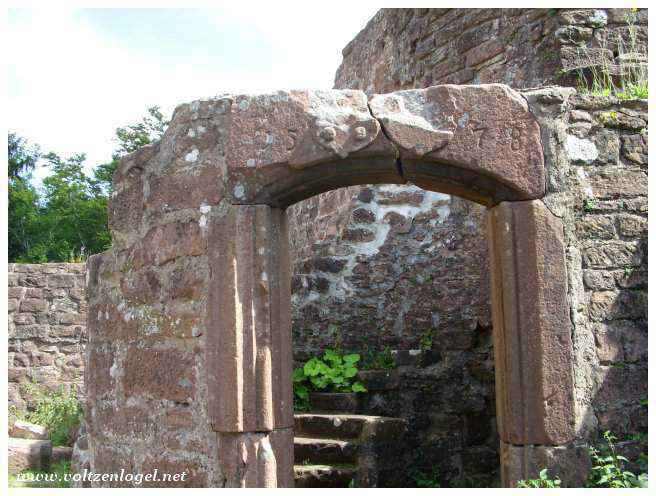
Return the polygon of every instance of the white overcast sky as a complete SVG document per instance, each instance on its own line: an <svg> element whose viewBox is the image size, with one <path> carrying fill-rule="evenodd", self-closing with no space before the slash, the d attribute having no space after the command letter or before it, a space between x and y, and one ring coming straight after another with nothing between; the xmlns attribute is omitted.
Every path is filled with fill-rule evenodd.
<svg viewBox="0 0 656 496"><path fill-rule="evenodd" d="M366 24L378 8L355 1L332 8L330 3L307 2L294 6L272 1L255 6L234 1L212 9L55 9L10 9L8 17L8 37L12 46L7 52L9 103L8 128L40 146L43 151L54 151L65 156L80 152L87 153L89 167L109 160L114 146L114 128L140 120L149 105L160 105L167 114L179 103L225 92L254 92L278 88L332 88L336 69L341 61L341 50ZM40 179L47 172L41 168L36 175Z"/></svg>

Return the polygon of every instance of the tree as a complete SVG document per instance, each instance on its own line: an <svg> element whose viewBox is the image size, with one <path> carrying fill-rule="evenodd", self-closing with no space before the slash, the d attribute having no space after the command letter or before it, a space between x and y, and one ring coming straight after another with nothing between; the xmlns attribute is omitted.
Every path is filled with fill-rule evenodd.
<svg viewBox="0 0 656 496"><path fill-rule="evenodd" d="M32 172L40 155L38 147L29 146L25 140L14 133L8 133L8 176L10 181L19 178L27 176Z"/></svg>
<svg viewBox="0 0 656 496"><path fill-rule="evenodd" d="M147 108L147 115L138 123L117 128L115 132L115 140L118 144L112 155L112 161L107 163L101 164L94 169L94 178L97 182L105 191L110 192L113 174L118 166L120 158L139 149L144 146L160 139L164 133L165 129L169 122L165 118L158 106L152 106Z"/></svg>
<svg viewBox="0 0 656 496"><path fill-rule="evenodd" d="M27 253L36 243L39 234L38 225L38 194L30 182L32 172L39 157L38 147L28 146L27 141L13 133L9 133L8 138L8 257L10 261L16 260L23 254Z"/></svg>
<svg viewBox="0 0 656 496"><path fill-rule="evenodd" d="M140 122L116 129L116 138L118 145L111 157L113 161L96 166L91 176L85 174L83 165L86 157L83 153L67 158L63 158L52 152L41 157L37 148L28 146L25 140L14 134L9 134L8 144L9 150L8 172L9 178L9 260L13 262L80 261L88 255L106 250L111 243L107 220L107 207L112 178L121 157L161 137L168 123L158 107L149 107L147 114ZM43 158L53 173L44 179L42 191L38 191L30 184L31 172L39 158Z"/></svg>
<svg viewBox="0 0 656 496"><path fill-rule="evenodd" d="M43 180L43 191L41 219L47 259L54 261L67 261L81 259L87 255L107 250L111 241L107 225L107 195L96 186L95 181L84 173L83 166L85 155L79 154L64 160L56 154L51 152L44 157L54 173Z"/></svg>

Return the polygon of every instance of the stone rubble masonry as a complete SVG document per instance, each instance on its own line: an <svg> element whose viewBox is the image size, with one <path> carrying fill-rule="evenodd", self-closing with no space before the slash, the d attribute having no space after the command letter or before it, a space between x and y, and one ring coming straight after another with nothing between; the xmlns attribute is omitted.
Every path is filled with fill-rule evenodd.
<svg viewBox="0 0 656 496"><path fill-rule="evenodd" d="M581 443L593 442L601 431L611 430L623 440L647 430L647 408L640 403L647 395L647 259L646 255L647 165L619 145L628 141L640 143L639 153L646 156L647 102L638 100L621 102L614 97L598 97L578 94L572 90L548 88L524 93L532 112L540 121L547 160L552 163L547 181L548 191L544 204L563 222L568 282L568 299L572 324L575 423L576 437L572 449ZM577 136L593 149L597 158L582 162L577 149L569 146L569 136ZM623 234L619 226L625 226L626 219L632 219L631 225L642 226ZM631 441L626 450L638 447L641 442ZM581 127L580 122L586 122L589 126ZM559 150L557 143L565 144ZM630 119L616 117L622 115Z"/></svg>
<svg viewBox="0 0 656 496"><path fill-rule="evenodd" d="M294 275L294 351L299 362L338 342L353 350L420 348L420 338L429 335L453 364L474 356L466 370L484 370L491 357L491 345L483 355L474 329L487 329L490 337L488 265L484 208L458 198L444 195L432 204L415 199L437 195L406 186L358 186L325 193L288 208ZM336 74L335 88L358 88L369 94L425 87L432 84L504 82L515 88L528 88L553 83L576 85L560 69L571 61L589 60L599 42L627 35L627 9L382 9L343 51L344 59ZM580 410L580 429L591 436L597 425L589 404L595 393L596 355L615 358L621 366L626 355L634 364L646 359L646 327L640 320L604 322L603 316L614 306L619 318L637 297L626 290L646 290L646 258L626 243L604 247L600 240L625 239L623 233L632 231L634 243L646 234L646 173L636 170L639 164L646 172L646 123L629 108L624 112L619 102L578 101L550 139L580 144L584 167L562 166L562 172L582 174L581 168L594 171L596 198L588 199L588 184L575 186L581 190L577 212L585 202L588 207L580 219L566 227L568 237L574 224L581 234L568 239L568 260L580 267L580 243L596 245L589 255L609 267L584 269L569 290L578 307L594 303L595 337L589 329L574 336L580 366L575 369L580 398L587 398ZM408 413L417 415L410 425L422 440L431 439L431 432L455 431L452 421L439 425L428 413L435 408L457 408L448 398L469 390L474 397L462 400L469 410L458 415L473 415L472 406L494 396L493 381L480 383L467 374L457 378L443 371L436 381L448 374L447 386L430 399L424 396ZM623 435L638 432L646 420L645 408L632 405L632 420L618 418L618 406L601 415ZM445 460L465 457L486 458L480 466L497 464L496 444L483 456L474 446L440 453L430 464L447 468ZM647 33L647 9L636 12L636 34L641 49ZM369 244L355 241L348 234L356 228L366 229L377 242ZM554 158L578 163L580 154L572 146L568 156ZM541 127L554 127L548 118L562 101L556 98ZM608 292L583 299L582 292L593 289ZM421 450L427 456L438 443L429 440ZM401 228L388 236L391 215ZM415 380L405 382L401 387L413 391ZM484 423L494 421L494 407ZM638 304L634 311L639 316L645 308ZM454 350L457 340L469 344ZM615 375L620 368L607 367ZM602 124L597 117L608 117Z"/></svg>
<svg viewBox="0 0 656 496"><path fill-rule="evenodd" d="M401 184L395 158L404 141L392 145L365 108L366 98L359 92L305 92L202 100L178 108L163 140L126 157L117 171L110 213L113 249L88 260L89 344L86 351L88 458L92 470L165 468L191 472L190 486L268 485L273 472L266 455L287 432L281 427L264 436L209 431L213 414L207 379L209 330L205 317L215 311L210 302L215 229L237 204L259 200L274 210L308 197L287 210L291 247L294 349L297 360L339 342L347 349L418 348L423 335L432 339L434 360L429 367L416 366L408 375L400 412L415 412L421 438L415 446L426 460L450 462L461 475L465 466L499 467L498 440L492 427L481 436L476 426L494 425L494 381L490 379L491 344L484 209L467 201ZM646 431L646 409L639 402L646 394L646 334L647 102L588 97L560 87L521 92L538 124L546 168L544 206L562 222L573 361L574 443L540 447L546 454L530 454L531 447L501 446L504 481L530 476L547 460L563 460L576 454L578 443L593 439L598 430L610 429L623 436ZM402 68L416 60L415 49L391 54L389 35L371 35L369 27L355 39L380 40L379 46L347 48L344 67L377 67L382 59ZM443 10L441 25L462 49L490 41L484 27L460 41L465 30L453 19L478 15L482 25L495 25L496 9ZM532 50L528 34L540 31L560 16L523 9L518 12L518 41L508 50ZM373 93L424 86L420 77L387 89L383 78L406 71L381 69L361 80L337 81ZM426 9L401 10L409 23L390 23L398 39L432 24L415 19L439 14ZM411 129L432 148L449 136L430 118ZM247 371L241 394L248 405L266 398L267 388ZM279 134L242 127L271 118L274 107L286 128ZM569 425L552 425L537 434L556 444L569 437ZM235 308L246 296L252 304L281 305L261 294L242 294L225 302ZM532 52L518 68L539 79L541 57ZM244 355L244 346L233 358L254 364L262 354ZM564 413L569 407L556 390L553 407ZM361 186L364 174L390 186ZM256 246L261 234L240 237L245 246ZM248 337L248 325L232 336L235 344ZM266 350L266 335L254 337L257 350ZM528 343L558 347L564 343L544 343L542 334ZM276 467L278 485L289 484L288 476ZM354 186L311 197L337 184ZM248 474L236 469L235 455L249 468ZM620 22L612 9L607 11L610 26ZM253 153L236 156L230 143ZM438 47L426 44L430 57L439 57ZM256 317L259 310L242 308L242 315ZM547 323L546 316L532 309L533 317ZM253 253L252 259L265 265L271 262ZM24 308L44 308L36 301L29 301ZM302 169L304 161L326 161ZM561 474L567 485L578 479ZM393 13L383 10L373 22ZM254 168L266 171L253 180ZM544 367L546 375L563 372ZM352 57L369 57L354 64ZM473 53L471 63L483 57Z"/></svg>
<svg viewBox="0 0 656 496"><path fill-rule="evenodd" d="M445 84L474 84L499 82L518 89L522 89L552 84L569 85L571 77L560 70L588 66L603 57L608 65L618 64L617 51L618 38L628 39L627 15L633 16L637 49L647 55L647 9L639 9L633 14L630 9L446 9L412 9L381 9L366 26L342 51L344 60L337 71L336 88L360 88L368 94Z"/></svg>
<svg viewBox="0 0 656 496"><path fill-rule="evenodd" d="M54 392L61 386L67 389L72 389L83 395L84 391L83 376L84 371L83 356L87 336L86 329L87 302L85 292L85 264L50 263L46 264L8 264L8 390L9 404L22 411L35 406L24 388L29 383L33 383L42 390Z"/></svg>

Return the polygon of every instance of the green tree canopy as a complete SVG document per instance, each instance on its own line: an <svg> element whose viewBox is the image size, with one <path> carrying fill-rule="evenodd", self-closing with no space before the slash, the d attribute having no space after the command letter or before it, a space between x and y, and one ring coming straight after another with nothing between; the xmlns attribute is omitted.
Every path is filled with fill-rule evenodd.
<svg viewBox="0 0 656 496"><path fill-rule="evenodd" d="M25 140L11 132L8 137L9 215L9 261L31 263L84 260L86 256L106 250L112 244L107 223L107 207L112 177L121 157L161 137L168 123L158 107L149 107L145 117L138 123L118 128L115 137L117 145L110 162L98 165L90 176L84 172L85 154L78 154L65 159L52 152L41 156L37 147L29 146ZM42 187L38 192L31 183L31 174L40 158L52 172L43 181Z"/></svg>

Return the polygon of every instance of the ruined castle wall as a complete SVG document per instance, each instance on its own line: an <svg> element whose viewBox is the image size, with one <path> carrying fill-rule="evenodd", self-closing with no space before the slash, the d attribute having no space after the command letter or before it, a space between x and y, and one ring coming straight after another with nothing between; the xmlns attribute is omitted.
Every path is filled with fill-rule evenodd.
<svg viewBox="0 0 656 496"><path fill-rule="evenodd" d="M368 93L377 93L442 84L504 83L519 89L555 84L568 86L575 81L566 73L571 69L605 61L609 63L618 62L618 36L624 40L624 52L628 46L629 30L633 29L637 51L647 52L647 9L632 12L628 9L381 9L368 24L343 50L343 62L337 71L336 87L361 89ZM628 25L627 16L631 17L632 28Z"/></svg>
<svg viewBox="0 0 656 496"><path fill-rule="evenodd" d="M441 366L406 368L397 393L385 394L375 413L408 417L415 434L413 450L420 444L426 466L439 465L444 473L476 475L467 465L472 458L479 468L498 466L494 424L494 399L485 208L465 200L419 190L413 186L366 186L329 192L289 207L290 237L294 257L293 302L294 353L298 361L318 353L325 347L338 345L367 355L371 350L431 348L429 365L439 356ZM504 83L519 89L554 84L576 86L576 71L566 71L603 57L609 65L618 61L617 36L626 39L633 28L638 50L646 52L647 24L646 10L605 9L382 9L343 51L344 59L336 74L335 88L359 88L370 94L448 83L455 84ZM646 395L645 358L636 354L647 334L641 306L619 302L643 298L644 282L627 288L611 281L615 276L638 273L632 266L623 267L625 252L640 244L638 234L626 237L618 222L645 223L646 192L640 188L645 175L639 171L635 189L587 203L589 211L574 207L579 217L570 224L574 232L588 232L569 239L575 254L596 245L609 259L592 269L575 264L571 272L585 274L587 283L580 283L581 314L593 313L577 335L582 436L592 436L596 429L610 428L622 436L645 430L646 414L636 397ZM568 173L600 178L612 174L633 179L640 161L646 163L645 141L638 128L610 127L598 120L604 105L591 112L573 108L565 119L575 148L579 143L574 139L590 139L598 154L593 166L578 164L574 158ZM601 223L610 226L608 232L599 238L581 225ZM610 202L608 214L597 216L591 205ZM604 111L616 112L623 107L616 102ZM628 319L622 316L631 308L638 315ZM638 204L624 213L617 205L633 205ZM634 26L629 28L626 15L634 16ZM622 407L632 412L623 418Z"/></svg>
<svg viewBox="0 0 656 496"><path fill-rule="evenodd" d="M61 386L83 393L83 375L84 371L83 356L86 339L86 319L87 307L85 291L85 264L48 263L44 264L8 264L8 393L9 405L23 411L31 406L30 396L25 389L26 384L33 384L44 391L55 391Z"/></svg>

